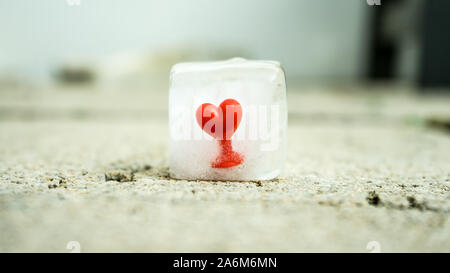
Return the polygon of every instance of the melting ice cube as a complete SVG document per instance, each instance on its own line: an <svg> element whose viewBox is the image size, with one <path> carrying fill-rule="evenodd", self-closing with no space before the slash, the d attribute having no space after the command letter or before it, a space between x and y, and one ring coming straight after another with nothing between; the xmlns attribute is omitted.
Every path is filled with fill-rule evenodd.
<svg viewBox="0 0 450 273"><path fill-rule="evenodd" d="M287 113L285 75L279 63L274 61L262 61L235 58L225 61L183 63L177 64L172 68L170 76L169 105L170 147L169 164L170 174L173 178L195 180L237 180L244 181L273 179L279 175L284 165L286 148Z"/></svg>

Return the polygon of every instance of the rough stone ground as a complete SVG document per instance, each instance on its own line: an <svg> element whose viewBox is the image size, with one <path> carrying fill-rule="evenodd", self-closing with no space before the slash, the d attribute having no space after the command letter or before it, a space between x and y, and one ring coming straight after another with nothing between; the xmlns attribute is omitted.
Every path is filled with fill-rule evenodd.
<svg viewBox="0 0 450 273"><path fill-rule="evenodd" d="M256 183L234 182L184 181L169 179L167 169L167 92L131 91L107 91L100 88L48 88L44 90L0 90L0 252L39 251L68 252L66 245L71 241L78 241L83 252L109 251L294 252L314 251L323 252L337 251L368 252L367 243L377 240L383 252L410 251L450 251L450 135L444 130L435 130L426 126L426 117L450 117L450 97L442 95L430 96L414 95L408 87L396 86L343 87L323 88L305 86L291 89L289 93L289 153L284 176L278 180Z"/></svg>

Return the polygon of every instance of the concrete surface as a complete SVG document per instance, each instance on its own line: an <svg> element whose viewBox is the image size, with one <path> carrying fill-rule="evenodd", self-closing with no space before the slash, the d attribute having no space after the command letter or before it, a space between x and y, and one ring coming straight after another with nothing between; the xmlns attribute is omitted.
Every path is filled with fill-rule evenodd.
<svg viewBox="0 0 450 273"><path fill-rule="evenodd" d="M450 96L417 96L406 87L393 86L339 87L297 87L289 91L289 151L285 174L275 181L251 183L235 182L182 181L169 179L167 171L167 92L135 91L126 90L110 92L96 88L47 88L43 90L0 90L0 252L70 252L66 247L71 240L79 242L82 252L112 251L249 252L332 252L336 251L369 252L368 243L374 240L382 252L411 251L450 251L450 134L444 130L429 129L425 124L428 117L450 117Z"/></svg>

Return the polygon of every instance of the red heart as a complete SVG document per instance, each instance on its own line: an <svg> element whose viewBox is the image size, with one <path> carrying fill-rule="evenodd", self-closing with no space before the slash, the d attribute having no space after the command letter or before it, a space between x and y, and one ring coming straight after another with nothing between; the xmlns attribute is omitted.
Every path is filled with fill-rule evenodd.
<svg viewBox="0 0 450 273"><path fill-rule="evenodd" d="M242 118L242 108L239 102L233 99L226 99L217 107L214 105L209 103L205 103L198 107L196 113L196 118L199 125L204 131L216 139L221 140L229 140L235 132L239 125Z"/></svg>

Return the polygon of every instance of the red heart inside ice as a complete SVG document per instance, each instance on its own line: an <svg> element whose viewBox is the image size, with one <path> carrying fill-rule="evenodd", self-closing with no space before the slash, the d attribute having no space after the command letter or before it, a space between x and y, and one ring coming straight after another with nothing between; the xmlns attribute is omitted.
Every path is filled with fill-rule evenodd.
<svg viewBox="0 0 450 273"><path fill-rule="evenodd" d="M218 157L215 160L211 165L214 168L228 168L236 166L240 164L244 161L244 157L237 152L233 151L232 147L231 138L237 129L242 118L242 107L236 100L228 99L222 102L218 107L209 103L205 103L198 107L196 113L196 118L199 125L202 129L204 131L213 137L218 141L220 149Z"/></svg>
<svg viewBox="0 0 450 273"><path fill-rule="evenodd" d="M221 140L229 140L237 129L239 125L242 118L242 108L239 102L233 99L226 99L218 107L214 105L209 103L205 103L198 107L196 113L196 118L199 125L202 129L204 131L216 139Z"/></svg>

